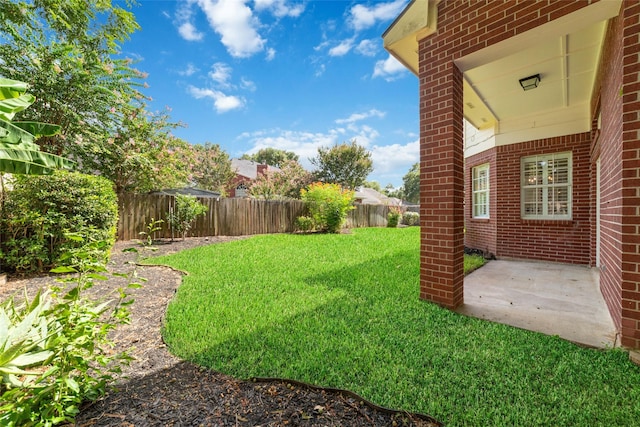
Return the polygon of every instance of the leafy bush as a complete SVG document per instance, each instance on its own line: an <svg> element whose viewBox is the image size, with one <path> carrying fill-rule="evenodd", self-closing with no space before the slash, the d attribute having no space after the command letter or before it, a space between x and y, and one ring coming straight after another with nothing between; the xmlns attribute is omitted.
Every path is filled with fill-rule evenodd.
<svg viewBox="0 0 640 427"><path fill-rule="evenodd" d="M306 189L301 190L301 198L307 206L313 221L314 228L329 233L336 233L340 231L346 219L347 213L354 208L353 204L354 198L354 191L342 189L339 185L335 184L318 182L309 185Z"/></svg>
<svg viewBox="0 0 640 427"><path fill-rule="evenodd" d="M181 235L183 240L191 227L194 220L199 216L207 212L207 207L200 203L195 196L177 194L175 197L175 205L169 212L167 216L167 221L171 228L173 238L175 232Z"/></svg>
<svg viewBox="0 0 640 427"><path fill-rule="evenodd" d="M301 216L296 219L296 228L300 231L305 233L308 232L312 231L314 228L314 223L313 218L312 218L308 216Z"/></svg>
<svg viewBox="0 0 640 427"><path fill-rule="evenodd" d="M405 212L402 217L402 224L410 226L419 225L419 213L415 212Z"/></svg>
<svg viewBox="0 0 640 427"><path fill-rule="evenodd" d="M64 422L71 422L79 410L79 405L86 400L94 400L104 393L123 363L127 363L131 358L125 353L113 354L108 348L114 345L108 338L108 333L118 325L129 322L128 305L132 303L123 289L118 289L115 303L105 302L100 304L84 297L82 292L93 286L95 280L107 279L98 273L106 271L104 264L98 266L92 253L105 251L106 241L84 243L82 251L77 250L64 254L76 264L72 267L60 267L53 272L76 273L72 277L60 280L61 285L52 287L44 292L39 291L31 301L26 295L21 303L11 298L0 304L0 371L2 378L0 385L0 425L53 425ZM140 287L138 283L131 283L129 287ZM69 238L79 239L77 235Z"/></svg>
<svg viewBox="0 0 640 427"><path fill-rule="evenodd" d="M391 206L387 215L388 222L387 223L387 227L391 228L395 228L398 224L402 213L400 209L400 208L393 206L392 207Z"/></svg>
<svg viewBox="0 0 640 427"><path fill-rule="evenodd" d="M111 182L102 177L62 171L56 171L50 176L16 176L12 190L7 192L4 206L0 212L0 223L3 234L0 244L0 259L5 270L20 272L43 272L54 266L65 265L60 258L62 254L76 248L81 248L86 240L81 241L67 238L69 233L79 233L87 238L90 234L93 238L107 243L102 252L94 254L106 262L115 238L116 226L118 221L117 206L117 199Z"/></svg>

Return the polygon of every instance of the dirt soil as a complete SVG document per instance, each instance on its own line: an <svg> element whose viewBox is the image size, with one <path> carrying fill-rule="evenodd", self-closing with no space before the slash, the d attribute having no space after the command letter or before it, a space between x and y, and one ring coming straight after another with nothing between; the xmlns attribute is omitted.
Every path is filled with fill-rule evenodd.
<svg viewBox="0 0 640 427"><path fill-rule="evenodd" d="M115 351L128 350L135 359L124 371L112 391L98 401L84 405L76 421L75 426L344 426L438 426L437 421L428 416L381 408L348 391L315 387L292 381L274 379L257 381L240 380L218 372L203 368L173 356L168 350L161 337L161 327L166 308L181 282L181 273L166 267L137 266L135 261L141 257L167 254L202 245L222 243L243 237L211 237L157 242L154 252L144 248L136 241L118 242L113 249L108 268L110 272L127 273L134 271L147 280L142 288L129 291L136 300L131 309L131 324L119 327L114 333ZM0 290L0 298L26 287L32 291L53 282L53 277L45 276L26 279L11 278ZM126 284L126 279L113 277L104 282L100 282L87 292L97 299L107 299L117 288ZM122 251L128 248L136 248L138 253Z"/></svg>

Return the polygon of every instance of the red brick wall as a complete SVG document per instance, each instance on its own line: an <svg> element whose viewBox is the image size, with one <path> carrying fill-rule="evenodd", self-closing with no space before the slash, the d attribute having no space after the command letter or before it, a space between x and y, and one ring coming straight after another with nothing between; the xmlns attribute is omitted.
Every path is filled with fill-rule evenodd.
<svg viewBox="0 0 640 427"><path fill-rule="evenodd" d="M438 4L438 15L437 32L419 41L421 176L421 297L453 308L463 302L463 281L462 250L464 242L464 181L462 115L462 74L452 61L561 17L595 2L590 0L544 2L531 0L517 2L511 1L480 0L474 1L443 1Z"/></svg>
<svg viewBox="0 0 640 427"><path fill-rule="evenodd" d="M590 193L590 153L591 133L582 133L497 147L496 168L498 173L497 192L497 223L497 257L520 258L579 264L590 264L590 212L593 199ZM534 220L521 218L521 158L532 155L572 152L572 220Z"/></svg>
<svg viewBox="0 0 640 427"><path fill-rule="evenodd" d="M621 273L622 303L622 344L634 348L640 347L640 58L640 1L624 1L622 16L624 20L622 63L622 154L621 158L622 170L622 223L620 232L622 237Z"/></svg>
<svg viewBox="0 0 640 427"><path fill-rule="evenodd" d="M600 94L601 129L597 144L598 152L593 154L600 156L601 168L600 192L601 196L600 217L601 236L600 251L600 287L616 327L621 328L621 230L620 215L622 211L621 174L620 161L622 153L622 100L619 95L622 82L622 45L623 19L617 18L611 21L604 45L600 71L598 79L601 85Z"/></svg>
<svg viewBox="0 0 640 427"><path fill-rule="evenodd" d="M495 156L496 152L495 148L472 156L465 159L465 234L464 243L467 248L479 249L494 255L497 253L497 237L498 213L496 209L497 191L497 173ZM477 219L473 218L473 202L472 195L473 167L489 163L489 219Z"/></svg>

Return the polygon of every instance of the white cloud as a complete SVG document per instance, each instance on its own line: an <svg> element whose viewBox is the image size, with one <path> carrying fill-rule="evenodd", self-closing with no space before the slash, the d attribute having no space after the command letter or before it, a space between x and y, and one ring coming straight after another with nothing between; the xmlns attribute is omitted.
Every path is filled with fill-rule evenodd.
<svg viewBox="0 0 640 427"><path fill-rule="evenodd" d="M320 64L314 74L315 77L319 77L323 75L326 70L326 64Z"/></svg>
<svg viewBox="0 0 640 427"><path fill-rule="evenodd" d="M263 50L266 40L259 35L257 30L260 24L257 18L253 16L252 10L246 4L246 0L197 0L197 3L205 14L212 29L221 36L221 41L231 55L235 57L248 57L258 52Z"/></svg>
<svg viewBox="0 0 640 427"><path fill-rule="evenodd" d="M181 71L178 71L178 75L179 74L183 76L191 76L200 70L191 63L188 63L185 69Z"/></svg>
<svg viewBox="0 0 640 427"><path fill-rule="evenodd" d="M366 119L372 117L383 118L387 113L380 111L376 109L372 109L368 111L363 113L354 113L346 119L339 119L335 120L335 123L340 124L349 124Z"/></svg>
<svg viewBox="0 0 640 427"><path fill-rule="evenodd" d="M244 105L244 99L231 95L227 95L219 91L211 89L198 88L190 85L188 88L189 93L196 99L209 98L213 100L215 108L218 113L224 113L236 109L242 108Z"/></svg>
<svg viewBox="0 0 640 427"><path fill-rule="evenodd" d="M198 41L202 40L204 36L203 33L199 32L191 22L185 22L178 26L178 33L186 40L189 41Z"/></svg>
<svg viewBox="0 0 640 427"><path fill-rule="evenodd" d="M245 133L240 138L249 140L253 147L248 152L253 153L261 149L268 147L295 152L299 156L301 165L310 170L312 166L308 159L316 156L318 148L324 146L331 146L339 141L338 136L335 132L321 133L317 133L276 129L265 130L249 134Z"/></svg>
<svg viewBox="0 0 640 427"><path fill-rule="evenodd" d="M214 82L223 87L230 87L229 81L232 72L232 68L226 64L221 62L213 63L212 70L207 74Z"/></svg>
<svg viewBox="0 0 640 427"><path fill-rule="evenodd" d="M378 43L371 39L366 39L361 41L358 45L355 50L360 54L364 56L375 56L378 50Z"/></svg>
<svg viewBox="0 0 640 427"><path fill-rule="evenodd" d="M374 69L373 78L381 77L388 81L392 81L400 77L403 73L407 71L405 67L390 54L386 60L380 60L376 62Z"/></svg>
<svg viewBox="0 0 640 427"><path fill-rule="evenodd" d="M374 169L376 174L386 175L398 171L403 171L399 176L403 176L410 168L414 164L419 161L419 140L415 140L404 145L398 144L394 144L382 146L374 145L370 150L372 154Z"/></svg>
<svg viewBox="0 0 640 427"><path fill-rule="evenodd" d="M255 83L254 82L243 77L241 79L241 85L240 83L241 88L249 91L254 92L256 89L257 88Z"/></svg>
<svg viewBox="0 0 640 427"><path fill-rule="evenodd" d="M276 50L272 48L268 48L267 50L266 59L268 61L270 61L274 59L276 54Z"/></svg>
<svg viewBox="0 0 640 427"><path fill-rule="evenodd" d="M352 27L357 31L369 28L376 24L377 21L384 21L396 18L402 10L407 2L406 0L397 0L387 3L379 3L372 7L368 7L360 4L353 6L350 11L350 17L349 21Z"/></svg>
<svg viewBox="0 0 640 427"><path fill-rule="evenodd" d="M198 41L203 39L204 34L198 31L192 22L192 14L193 12L191 6L194 0L189 0L183 3L176 13L176 24L178 27L178 31L181 37L188 41Z"/></svg>
<svg viewBox="0 0 640 427"><path fill-rule="evenodd" d="M279 18L286 17L286 16L293 17L297 17L301 15L304 10L304 4L300 3L289 6L285 0L254 0L255 8L257 11L268 10L275 16Z"/></svg>
<svg viewBox="0 0 640 427"><path fill-rule="evenodd" d="M328 52L330 56L343 56L349 52L353 47L353 39L346 39L336 46L332 48Z"/></svg>

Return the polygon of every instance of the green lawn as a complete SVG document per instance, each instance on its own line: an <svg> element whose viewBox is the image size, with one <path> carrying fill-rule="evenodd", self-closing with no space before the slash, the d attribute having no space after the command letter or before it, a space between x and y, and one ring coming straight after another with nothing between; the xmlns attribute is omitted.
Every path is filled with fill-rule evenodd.
<svg viewBox="0 0 640 427"><path fill-rule="evenodd" d="M269 235L199 248L152 260L190 272L168 309L164 336L173 354L243 379L255 376L292 378L320 385L349 389L382 406L426 413L449 425L530 425L623 426L640 425L640 369L628 361L627 354L618 350L603 351L584 349L560 339L455 314L419 299L419 228L395 229L357 229L347 235Z"/></svg>

